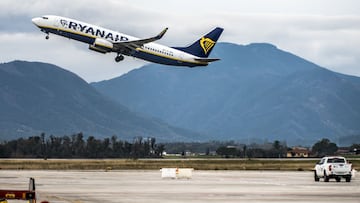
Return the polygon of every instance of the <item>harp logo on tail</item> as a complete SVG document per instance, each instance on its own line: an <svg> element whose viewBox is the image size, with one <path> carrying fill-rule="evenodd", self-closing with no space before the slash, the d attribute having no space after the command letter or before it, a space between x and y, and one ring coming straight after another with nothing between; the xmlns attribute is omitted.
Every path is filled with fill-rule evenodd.
<svg viewBox="0 0 360 203"><path fill-rule="evenodd" d="M215 42L209 38L202 37L200 41L200 45L202 48L205 54L206 55L211 49L215 44Z"/></svg>

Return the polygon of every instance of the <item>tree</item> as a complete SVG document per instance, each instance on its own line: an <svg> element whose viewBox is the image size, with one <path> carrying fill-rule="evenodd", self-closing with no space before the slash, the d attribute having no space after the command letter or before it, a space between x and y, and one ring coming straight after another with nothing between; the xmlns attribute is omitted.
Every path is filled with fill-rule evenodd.
<svg viewBox="0 0 360 203"><path fill-rule="evenodd" d="M267 153L268 155L266 156L274 158L280 158L285 156L287 151L287 147L285 142L283 143L279 142L281 141L275 140L272 146L272 150L271 148Z"/></svg>
<svg viewBox="0 0 360 203"><path fill-rule="evenodd" d="M216 151L217 154L227 158L232 157L236 157L239 153L239 151L235 148L237 147L229 146L223 146L219 147Z"/></svg>
<svg viewBox="0 0 360 203"><path fill-rule="evenodd" d="M155 151L155 155L159 157L161 157L163 154L165 149L165 145L163 144L159 144L161 145L156 146Z"/></svg>
<svg viewBox="0 0 360 203"><path fill-rule="evenodd" d="M100 157L101 147L101 141L97 140L94 136L89 136L87 140L86 150L88 159L89 158L101 158L103 157Z"/></svg>
<svg viewBox="0 0 360 203"><path fill-rule="evenodd" d="M319 157L322 157L328 155L334 155L335 153L338 149L337 145L334 143L330 142L330 140L326 138L323 138L323 139L314 144L312 148L312 153Z"/></svg>
<svg viewBox="0 0 360 203"><path fill-rule="evenodd" d="M73 142L72 154L73 158L76 158L85 157L85 153L86 149L85 142L83 139L83 135L80 131L80 133L72 135L72 144Z"/></svg>
<svg viewBox="0 0 360 203"><path fill-rule="evenodd" d="M44 160L48 159L47 158L47 148L45 138L45 133L41 133L40 138L41 136L41 147L42 145L41 149Z"/></svg>
<svg viewBox="0 0 360 203"><path fill-rule="evenodd" d="M0 142L0 157L3 158L131 158L142 158L161 157L165 149L164 144L156 145L156 138L148 138L144 139L141 137L136 137L133 144L126 141L118 140L115 135L110 138L97 139L93 136L89 136L85 142L84 137L82 133L74 134L70 136L65 135L61 137L50 135L47 139L44 132L39 136L34 136L26 139L22 138L6 142Z"/></svg>
<svg viewBox="0 0 360 203"><path fill-rule="evenodd" d="M247 147L245 144L243 147L243 158L246 158L247 154Z"/></svg>
<svg viewBox="0 0 360 203"><path fill-rule="evenodd" d="M246 154L247 157L250 158L262 158L266 157L266 151L264 149L258 148L249 148L251 149L247 149Z"/></svg>

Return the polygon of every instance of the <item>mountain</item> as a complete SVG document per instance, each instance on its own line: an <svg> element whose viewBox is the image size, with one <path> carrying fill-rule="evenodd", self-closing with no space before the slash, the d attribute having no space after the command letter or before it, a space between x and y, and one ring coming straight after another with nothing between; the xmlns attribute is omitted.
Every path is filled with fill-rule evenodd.
<svg viewBox="0 0 360 203"><path fill-rule="evenodd" d="M50 64L35 62L15 61L8 63L0 64L0 136L1 140L19 138L17 137L39 135L43 132L47 134L61 135L70 135L74 133L82 132L86 135L91 135L103 137L108 137L115 135L123 139L131 139L137 136L150 137L155 137L159 140L167 141L172 140L196 140L198 134L170 126L162 121L131 112L128 108L114 102L100 94L90 85L76 75L70 72Z"/></svg>
<svg viewBox="0 0 360 203"><path fill-rule="evenodd" d="M177 68L151 64L113 79L91 84L99 91L111 98L135 111L159 118L173 125L207 134L209 139L226 140L232 139L246 141L256 139L285 140L289 143L300 144L313 143L317 140L326 137L336 139L342 136L355 135L360 135L360 78L332 72L292 54L281 50L271 44L257 43L246 45L239 45L228 43L219 43L214 50L213 57L222 59L204 68Z"/></svg>

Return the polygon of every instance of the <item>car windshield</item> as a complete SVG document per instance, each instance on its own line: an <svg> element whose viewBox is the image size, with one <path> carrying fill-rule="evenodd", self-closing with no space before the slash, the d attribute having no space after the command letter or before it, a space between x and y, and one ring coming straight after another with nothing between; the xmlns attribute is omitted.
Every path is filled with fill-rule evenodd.
<svg viewBox="0 0 360 203"><path fill-rule="evenodd" d="M328 163L345 163L345 160L341 158L330 158L332 159L328 159Z"/></svg>

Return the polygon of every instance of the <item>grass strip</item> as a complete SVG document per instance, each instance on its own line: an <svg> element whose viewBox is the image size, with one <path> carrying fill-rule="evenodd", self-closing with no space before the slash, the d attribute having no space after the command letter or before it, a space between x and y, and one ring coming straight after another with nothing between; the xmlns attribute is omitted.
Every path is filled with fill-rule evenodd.
<svg viewBox="0 0 360 203"><path fill-rule="evenodd" d="M275 170L298 171L309 171L313 169L317 160L311 159L229 159L139 159L135 160L131 159L50 159L46 160L38 159L0 159L0 169L5 170L151 170L163 168L193 168L196 170ZM350 160L355 168L359 171L360 164L360 160L354 159L355 160Z"/></svg>

